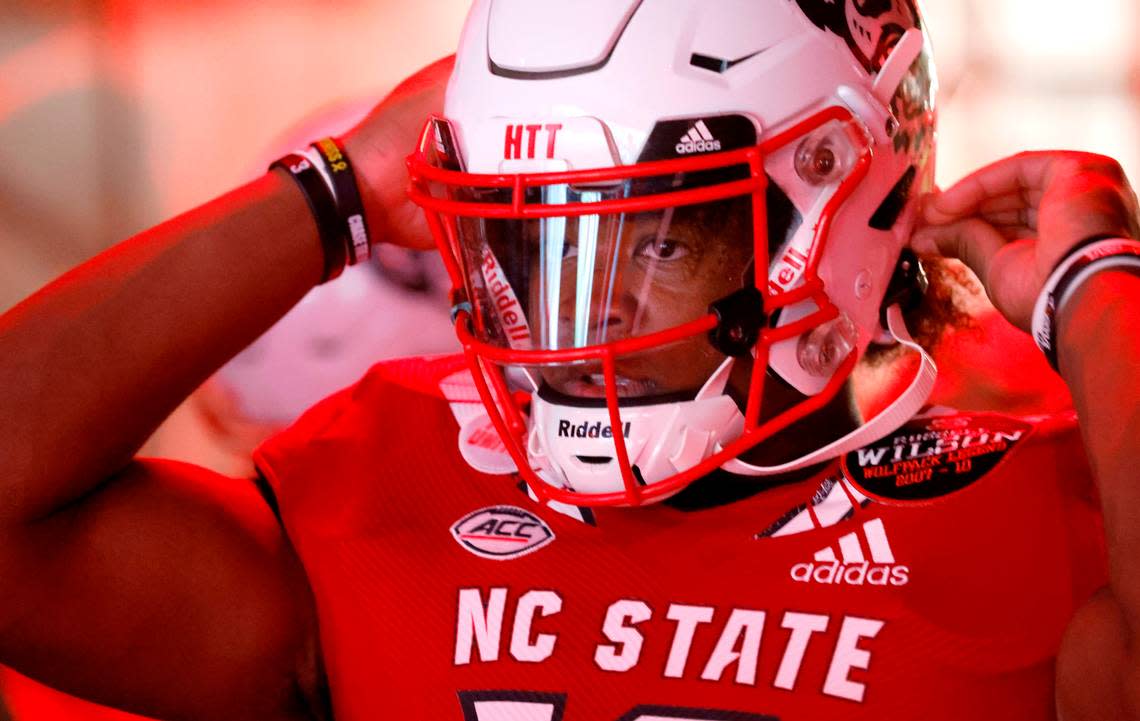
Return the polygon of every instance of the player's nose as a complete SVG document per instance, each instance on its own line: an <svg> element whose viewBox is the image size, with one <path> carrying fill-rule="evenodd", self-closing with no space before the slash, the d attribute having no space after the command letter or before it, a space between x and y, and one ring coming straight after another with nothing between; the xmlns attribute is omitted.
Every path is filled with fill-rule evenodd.
<svg viewBox="0 0 1140 721"><path fill-rule="evenodd" d="M595 345L631 337L639 306L632 293L613 277L606 282L596 277L594 285L587 296L567 297L562 304L560 325L563 336L573 335L575 346ZM590 298L587 304L581 301L586 297Z"/></svg>

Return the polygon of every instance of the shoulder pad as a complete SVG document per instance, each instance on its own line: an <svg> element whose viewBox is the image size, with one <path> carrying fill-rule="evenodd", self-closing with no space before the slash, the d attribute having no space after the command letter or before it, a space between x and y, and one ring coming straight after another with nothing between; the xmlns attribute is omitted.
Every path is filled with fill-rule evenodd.
<svg viewBox="0 0 1140 721"><path fill-rule="evenodd" d="M462 355L444 355L444 356L404 358L384 361L375 365L365 378L366 382L373 379L398 385L404 388L438 398L445 398L444 381L449 378L465 371L467 365Z"/></svg>

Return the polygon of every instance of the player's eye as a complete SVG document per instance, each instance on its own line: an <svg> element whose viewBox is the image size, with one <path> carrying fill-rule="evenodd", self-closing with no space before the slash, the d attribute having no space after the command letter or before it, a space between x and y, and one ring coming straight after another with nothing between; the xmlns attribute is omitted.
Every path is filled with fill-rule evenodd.
<svg viewBox="0 0 1140 721"><path fill-rule="evenodd" d="M636 250L638 256L657 261L675 261L687 257L690 253L690 249L682 243L669 237L662 237L654 235L641 241Z"/></svg>

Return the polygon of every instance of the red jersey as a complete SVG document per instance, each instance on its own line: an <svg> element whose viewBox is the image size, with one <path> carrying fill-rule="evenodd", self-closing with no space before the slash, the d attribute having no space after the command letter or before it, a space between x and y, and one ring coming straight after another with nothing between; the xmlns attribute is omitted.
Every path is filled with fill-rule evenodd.
<svg viewBox="0 0 1140 721"><path fill-rule="evenodd" d="M413 719L480 721L570 721L920 719L927 721L997 718L1009 721L1053 719L1054 660L1063 631L1077 607L1107 580L1102 536L1086 463L1073 418L1015 419L992 415L942 415L915 421L889 437L836 461L809 479L747 495L760 481L718 475L673 503L642 508L558 509L536 504L512 476L480 474L466 465L457 448L457 424L439 384L463 385L459 359L381 364L356 386L328 400L257 452L256 461L276 490L282 520L306 569L316 600L327 671L338 721ZM720 504L707 500L721 492L737 498Z"/></svg>

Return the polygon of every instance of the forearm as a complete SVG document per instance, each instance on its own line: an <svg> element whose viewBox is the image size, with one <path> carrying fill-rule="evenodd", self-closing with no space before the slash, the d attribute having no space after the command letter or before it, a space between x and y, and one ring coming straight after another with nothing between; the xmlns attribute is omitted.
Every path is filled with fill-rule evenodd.
<svg viewBox="0 0 1140 721"><path fill-rule="evenodd" d="M1061 372L1070 387L1079 416L1085 445L1102 501L1112 576L1116 579L1127 579L1140 591L1140 559L1133 552L1140 547L1140 439L1140 293L1140 277L1119 271L1106 271L1093 276L1066 305L1060 318L1059 359ZM1122 588L1118 593L1130 593ZM1140 604L1140 593L1135 599Z"/></svg>
<svg viewBox="0 0 1140 721"><path fill-rule="evenodd" d="M1140 469L1137 465L1140 425L1140 323L1137 302L1140 297L1140 277L1117 271L1106 271L1093 276L1066 305L1059 320L1059 367L1071 390L1080 419L1083 438L1101 500L1109 560L1109 587L1080 610L1068 631L1059 666L1059 699L1069 718L1140 718L1140 566ZM1106 716L1105 709L1116 709Z"/></svg>
<svg viewBox="0 0 1140 721"><path fill-rule="evenodd" d="M193 211L124 242L65 275L0 318L0 454L6 470L0 481L0 524L38 519L82 496L122 468L162 420L206 377L275 322L318 281L323 265L317 231L303 196L288 178L276 172Z"/></svg>

